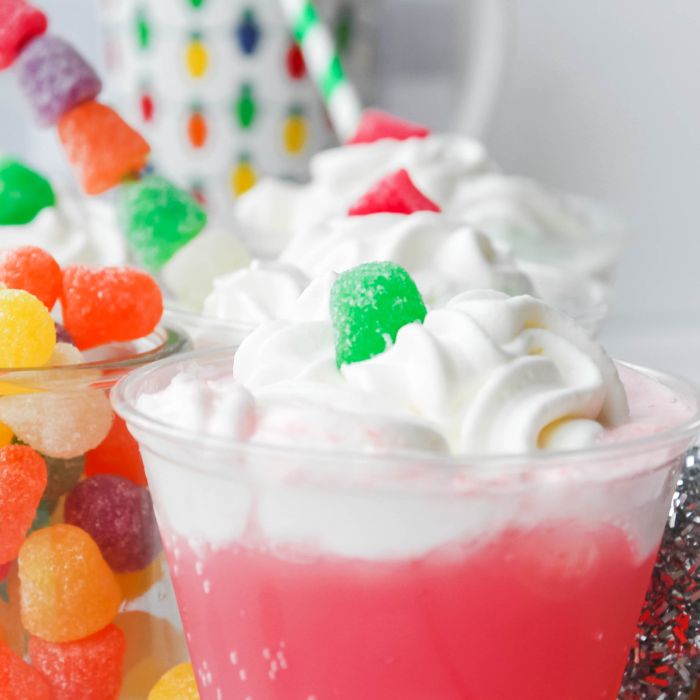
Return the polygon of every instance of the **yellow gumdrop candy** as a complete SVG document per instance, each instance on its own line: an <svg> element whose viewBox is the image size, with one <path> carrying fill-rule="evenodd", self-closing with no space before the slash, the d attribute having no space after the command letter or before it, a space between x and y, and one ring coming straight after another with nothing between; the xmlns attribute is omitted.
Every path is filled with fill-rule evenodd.
<svg viewBox="0 0 700 700"><path fill-rule="evenodd" d="M13 436L13 431L4 423L0 422L0 447L4 447L11 444Z"/></svg>
<svg viewBox="0 0 700 700"><path fill-rule="evenodd" d="M45 365L51 357L56 341L55 323L45 305L34 296L24 290L2 289L0 293L0 368L40 367Z"/></svg>
<svg viewBox="0 0 700 700"><path fill-rule="evenodd" d="M134 572L116 573L115 575L121 589L124 599L129 600L135 600L147 592L163 578L164 572L164 562L162 554L145 568Z"/></svg>
<svg viewBox="0 0 700 700"><path fill-rule="evenodd" d="M191 663L183 663L173 668L164 675L153 688L148 696L148 700L200 700L193 670Z"/></svg>

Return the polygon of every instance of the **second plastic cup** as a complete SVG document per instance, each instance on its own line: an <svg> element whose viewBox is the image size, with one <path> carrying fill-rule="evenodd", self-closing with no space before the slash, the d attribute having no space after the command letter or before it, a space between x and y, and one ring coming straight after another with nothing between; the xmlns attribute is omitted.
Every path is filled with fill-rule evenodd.
<svg viewBox="0 0 700 700"><path fill-rule="evenodd" d="M137 410L138 396L163 389L184 368L208 380L231 375L231 351L175 359L133 375L115 389L114 402L141 446L202 699L249 697L286 699L339 697L384 700L391 698L578 700L616 696L683 456L698 431L698 418L656 435L574 452L502 457L391 457L249 444L197 434L154 419ZM699 399L692 389L672 379L641 370L653 376L697 408Z"/></svg>

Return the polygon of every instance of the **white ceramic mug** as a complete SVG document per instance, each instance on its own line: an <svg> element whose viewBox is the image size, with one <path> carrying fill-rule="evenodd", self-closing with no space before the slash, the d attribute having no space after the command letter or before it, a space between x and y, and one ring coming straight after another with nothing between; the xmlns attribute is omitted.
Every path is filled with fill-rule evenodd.
<svg viewBox="0 0 700 700"><path fill-rule="evenodd" d="M305 177L309 156L335 142L319 95L306 73L302 56L287 27L277 0L101 0L109 98L132 124L144 132L153 149L152 167L190 190L214 212L226 212L233 198L251 186L262 174L295 179ZM455 0L460 39L452 52L454 61L460 66L453 128L477 134L490 112L500 80L504 30L503 0ZM381 17L390 0L317 0L320 13L339 39L347 66L365 101L375 103L377 45L381 35Z"/></svg>

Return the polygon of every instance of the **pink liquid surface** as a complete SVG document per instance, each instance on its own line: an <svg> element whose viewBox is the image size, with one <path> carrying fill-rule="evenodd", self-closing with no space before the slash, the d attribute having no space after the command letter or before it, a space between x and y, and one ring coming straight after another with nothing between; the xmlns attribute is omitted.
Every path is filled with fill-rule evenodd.
<svg viewBox="0 0 700 700"><path fill-rule="evenodd" d="M282 558L270 552L237 546L194 553L183 541L168 537L172 570L202 699L301 700L396 700L592 700L616 697L654 557L640 561L623 533L609 525L593 530L562 521L528 531L506 531L475 551L453 546L413 560L375 562L327 556L303 559Z"/></svg>

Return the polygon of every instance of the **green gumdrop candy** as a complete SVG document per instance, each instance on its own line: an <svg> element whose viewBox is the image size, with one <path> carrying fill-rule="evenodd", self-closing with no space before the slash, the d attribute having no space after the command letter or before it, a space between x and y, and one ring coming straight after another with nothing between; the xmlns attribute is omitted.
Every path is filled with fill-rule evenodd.
<svg viewBox="0 0 700 700"><path fill-rule="evenodd" d="M56 205L56 197L51 185L45 178L16 160L5 158L0 160L0 225L23 225L31 222L42 209Z"/></svg>
<svg viewBox="0 0 700 700"><path fill-rule="evenodd" d="M395 340L398 332L403 326L417 321L422 323L427 312L426 307L415 283L405 269L391 262L371 262L351 269L340 275L332 287L330 299L330 311L334 329L337 366L366 360L385 351Z"/></svg>
<svg viewBox="0 0 700 700"><path fill-rule="evenodd" d="M206 213L191 196L162 177L151 176L124 186L118 205L119 224L135 254L142 264L152 271L157 271L173 256L175 252L198 234L205 226L207 219Z"/></svg>

